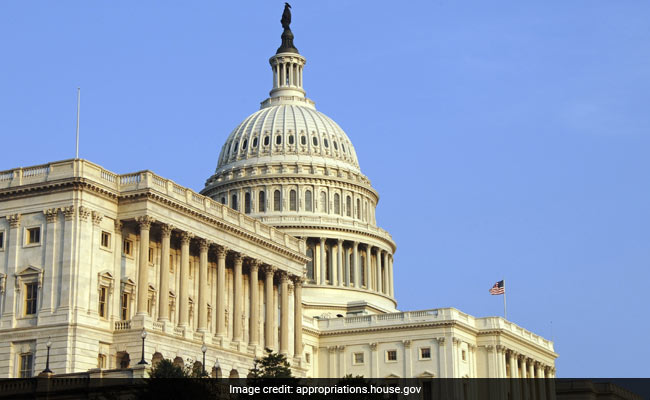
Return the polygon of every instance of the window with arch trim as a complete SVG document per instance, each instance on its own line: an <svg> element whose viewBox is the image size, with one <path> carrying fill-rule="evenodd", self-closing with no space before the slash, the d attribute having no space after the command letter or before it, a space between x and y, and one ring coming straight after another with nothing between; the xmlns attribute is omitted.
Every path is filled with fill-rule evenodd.
<svg viewBox="0 0 650 400"><path fill-rule="evenodd" d="M292 189L290 192L289 199L289 203L290 211L297 211L297 195L296 191Z"/></svg>
<svg viewBox="0 0 650 400"><path fill-rule="evenodd" d="M337 193L335 193L334 196L334 213L338 215L342 214L341 213L340 206L341 206L340 201L340 195Z"/></svg>
<svg viewBox="0 0 650 400"><path fill-rule="evenodd" d="M274 211L281 211L281 194L280 190L275 190L274 193L274 197L273 201L274 207Z"/></svg>
<svg viewBox="0 0 650 400"><path fill-rule="evenodd" d="M312 194L311 190L306 190L305 193L305 210L308 211L313 211L313 203Z"/></svg>
<svg viewBox="0 0 650 400"><path fill-rule="evenodd" d="M237 195L235 194L234 193L231 197L231 208L235 210L238 210L238 206Z"/></svg>
<svg viewBox="0 0 650 400"><path fill-rule="evenodd" d="M361 203L360 199L357 199L356 204L356 209L357 219L361 219Z"/></svg>
<svg viewBox="0 0 650 400"><path fill-rule="evenodd" d="M266 135L263 142L264 146L268 146L270 142L269 135Z"/></svg>
<svg viewBox="0 0 650 400"><path fill-rule="evenodd" d="M301 145L306 145L307 142L306 137L305 135L302 135L300 141L301 139Z"/></svg>
<svg viewBox="0 0 650 400"><path fill-rule="evenodd" d="M315 277L314 276L314 260L313 262L314 254L314 250L312 246L313 245L308 245L306 253L306 256L311 259L307 262L306 268L307 268L306 274L308 280L313 281L314 281Z"/></svg>
<svg viewBox="0 0 650 400"><path fill-rule="evenodd" d="M246 214L250 214L251 212L251 196L249 192L246 192L245 195L245 199L244 210Z"/></svg>
<svg viewBox="0 0 650 400"><path fill-rule="evenodd" d="M276 145L280 145L282 142L282 137L281 135L277 135L276 138Z"/></svg>
<svg viewBox="0 0 650 400"><path fill-rule="evenodd" d="M260 191L258 195L258 206L259 212L265 212L266 210L265 193L264 191Z"/></svg>
<svg viewBox="0 0 650 400"><path fill-rule="evenodd" d="M352 215L352 209L351 211L352 205L352 201L350 196L347 196L346 201L346 215L349 217L353 216Z"/></svg>

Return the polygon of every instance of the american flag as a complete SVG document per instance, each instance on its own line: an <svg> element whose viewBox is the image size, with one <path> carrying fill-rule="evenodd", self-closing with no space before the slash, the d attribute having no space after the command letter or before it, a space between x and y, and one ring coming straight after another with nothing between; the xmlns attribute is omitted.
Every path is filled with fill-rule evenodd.
<svg viewBox="0 0 650 400"><path fill-rule="evenodd" d="M491 295L500 295L505 293L505 289L504 280L503 280L496 282L493 286L489 291Z"/></svg>

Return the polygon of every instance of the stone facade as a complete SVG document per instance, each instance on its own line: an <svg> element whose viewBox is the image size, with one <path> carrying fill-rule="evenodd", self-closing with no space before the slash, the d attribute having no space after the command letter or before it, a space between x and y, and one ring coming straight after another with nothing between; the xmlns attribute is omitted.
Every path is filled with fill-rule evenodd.
<svg viewBox="0 0 650 400"><path fill-rule="evenodd" d="M77 159L0 172L0 377L26 376L45 369L46 341L51 340L50 367L56 374L131 367L142 357L151 364L165 357L182 363L202 361L204 344L206 367L217 376L244 376L266 346L287 355L297 376L340 377L349 374L379 377L555 377L553 343L499 317L475 318L452 308L398 312L393 285L395 244L389 233L378 226L375 211L379 196L359 167L354 147L344 131L304 96L303 71L307 59L296 53L277 53L270 60L274 83L268 99L233 131L222 148L216 170L200 194L148 171L118 175L88 161ZM147 332L142 355L142 331Z"/></svg>

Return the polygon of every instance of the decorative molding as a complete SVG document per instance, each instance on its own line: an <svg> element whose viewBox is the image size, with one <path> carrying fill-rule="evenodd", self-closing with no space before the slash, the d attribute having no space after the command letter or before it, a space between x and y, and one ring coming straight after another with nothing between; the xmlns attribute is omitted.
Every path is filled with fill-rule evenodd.
<svg viewBox="0 0 650 400"><path fill-rule="evenodd" d="M170 224L161 224L161 234L163 238L167 238L171 237L172 232L174 228L174 226Z"/></svg>
<svg viewBox="0 0 650 400"><path fill-rule="evenodd" d="M184 231L180 233L181 243L184 244L189 244L194 236L194 234L190 232Z"/></svg>
<svg viewBox="0 0 650 400"><path fill-rule="evenodd" d="M402 343L405 348L408 349L411 347L411 340L402 340Z"/></svg>
<svg viewBox="0 0 650 400"><path fill-rule="evenodd" d="M208 251L210 246L212 243L212 242L206 239L199 239L199 248L201 252L206 252Z"/></svg>
<svg viewBox="0 0 650 400"><path fill-rule="evenodd" d="M220 245L219 245L216 250L216 255L217 253L218 258L224 258L226 257L229 250L227 247Z"/></svg>
<svg viewBox="0 0 650 400"><path fill-rule="evenodd" d="M75 209L74 205L66 207L65 207L61 210L63 213L66 221L72 221L75 215Z"/></svg>
<svg viewBox="0 0 650 400"><path fill-rule="evenodd" d="M378 343L376 342L371 342L373 343L369 343L370 350L372 351L376 351L377 349Z"/></svg>
<svg viewBox="0 0 650 400"><path fill-rule="evenodd" d="M120 233L120 235L123 227L123 223L120 220L116 219L115 219L114 223L114 227L115 231Z"/></svg>

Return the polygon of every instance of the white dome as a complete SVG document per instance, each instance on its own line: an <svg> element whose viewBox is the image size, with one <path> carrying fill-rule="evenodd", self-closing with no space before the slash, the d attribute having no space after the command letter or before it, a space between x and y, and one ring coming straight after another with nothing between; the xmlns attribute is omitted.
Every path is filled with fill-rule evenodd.
<svg viewBox="0 0 650 400"><path fill-rule="evenodd" d="M360 169L354 148L344 131L330 118L316 110L312 104L303 101L278 101L279 105L269 105L247 117L230 135L222 148L216 173L244 164L248 165L274 161L313 163L341 167L359 173Z"/></svg>

